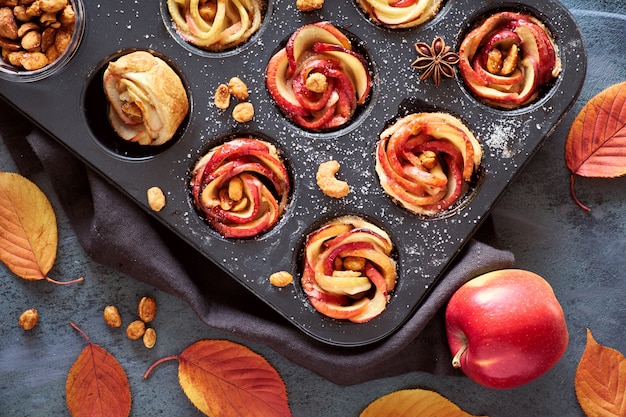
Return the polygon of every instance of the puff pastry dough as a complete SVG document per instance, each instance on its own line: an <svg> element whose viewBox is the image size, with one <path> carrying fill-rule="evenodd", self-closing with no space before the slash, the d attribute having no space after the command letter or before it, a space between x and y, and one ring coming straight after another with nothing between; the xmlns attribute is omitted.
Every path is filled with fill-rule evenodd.
<svg viewBox="0 0 626 417"><path fill-rule="evenodd" d="M146 51L137 51L125 55L110 63L104 73L103 81L105 93L110 104L109 119L112 126L118 135L125 140L145 145L162 145L171 139L186 116L189 109L189 101L184 87L180 78L166 62Z"/></svg>

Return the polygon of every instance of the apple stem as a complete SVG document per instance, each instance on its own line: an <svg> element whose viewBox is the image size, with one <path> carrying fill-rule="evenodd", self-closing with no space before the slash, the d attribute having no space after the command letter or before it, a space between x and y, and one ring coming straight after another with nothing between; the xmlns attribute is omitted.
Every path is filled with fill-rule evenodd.
<svg viewBox="0 0 626 417"><path fill-rule="evenodd" d="M452 366L455 368L461 368L461 357L467 350L467 345L463 345L461 349L455 354L452 360Z"/></svg>

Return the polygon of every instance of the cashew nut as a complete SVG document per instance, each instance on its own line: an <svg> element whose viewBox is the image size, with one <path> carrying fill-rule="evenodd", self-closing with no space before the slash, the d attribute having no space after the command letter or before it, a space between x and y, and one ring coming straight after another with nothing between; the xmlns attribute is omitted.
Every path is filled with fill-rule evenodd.
<svg viewBox="0 0 626 417"><path fill-rule="evenodd" d="M341 167L337 160L332 160L320 164L316 176L317 184L325 195L334 198L339 198L347 196L350 190L347 182L339 180L335 177Z"/></svg>

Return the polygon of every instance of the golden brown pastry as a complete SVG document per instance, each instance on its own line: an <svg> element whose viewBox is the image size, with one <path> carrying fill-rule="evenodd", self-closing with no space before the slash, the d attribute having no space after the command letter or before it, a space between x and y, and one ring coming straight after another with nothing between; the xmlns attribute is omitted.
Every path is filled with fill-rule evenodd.
<svg viewBox="0 0 626 417"><path fill-rule="evenodd" d="M136 51L128 54L109 64L104 74L103 80L105 93L110 104L109 119L112 126L118 135L125 140L145 145L162 145L171 139L186 116L189 109L189 101L181 79L169 65L161 59L145 51Z"/></svg>
<svg viewBox="0 0 626 417"><path fill-rule="evenodd" d="M396 284L397 275L396 264L392 256L393 244L389 235L379 227L357 216L345 216L334 219L308 235L306 239L303 270L301 281L304 290L311 304L319 312L334 319L345 319L357 323L368 322L382 313L386 308Z"/></svg>
<svg viewBox="0 0 626 417"><path fill-rule="evenodd" d="M471 181L481 162L482 150L478 141L469 129L457 118L449 114L438 112L412 113L400 119L381 133L376 155L376 169L383 189L399 204L414 213L425 215L435 215L453 206L464 193L466 183Z"/></svg>
<svg viewBox="0 0 626 417"><path fill-rule="evenodd" d="M227 238L247 238L256 236L268 230L276 224L285 210L289 197L291 184L286 167L278 151L274 145L259 139L243 137L238 137L213 148L197 162L193 170L190 184L194 203L214 229Z"/></svg>
<svg viewBox="0 0 626 417"><path fill-rule="evenodd" d="M442 0L358 0L359 5L370 17L373 21L382 26L393 28L408 28L417 26L431 20L438 12L442 4Z"/></svg>
<svg viewBox="0 0 626 417"><path fill-rule="evenodd" d="M262 20L265 3L260 0L168 0L167 4L169 12L180 36L188 42L200 48L212 51L219 51L235 47L245 42L259 29Z"/></svg>

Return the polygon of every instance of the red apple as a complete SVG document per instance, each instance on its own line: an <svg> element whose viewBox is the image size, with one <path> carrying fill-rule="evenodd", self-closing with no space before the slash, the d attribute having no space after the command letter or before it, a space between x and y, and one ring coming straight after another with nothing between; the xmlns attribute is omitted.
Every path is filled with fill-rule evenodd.
<svg viewBox="0 0 626 417"><path fill-rule="evenodd" d="M487 273L469 281L453 294L447 306L445 318L448 341L453 357L453 366L458 367L471 379L484 386L496 389L505 389L517 387L536 379L552 368L565 352L568 342L568 333L562 309L551 287L547 281L534 273L518 269L505 269Z"/></svg>

